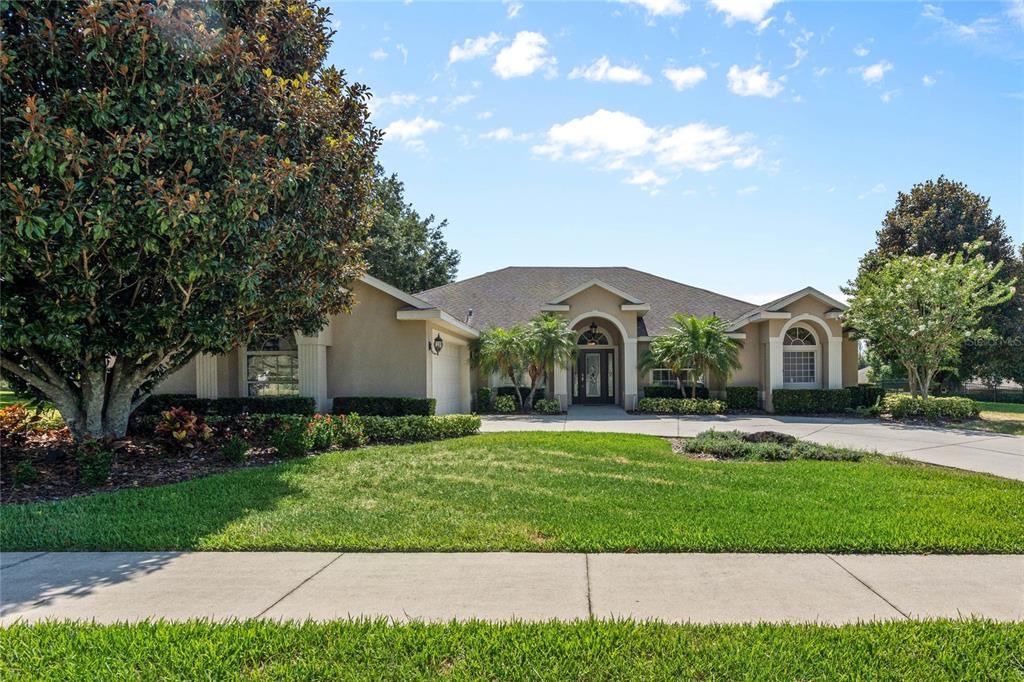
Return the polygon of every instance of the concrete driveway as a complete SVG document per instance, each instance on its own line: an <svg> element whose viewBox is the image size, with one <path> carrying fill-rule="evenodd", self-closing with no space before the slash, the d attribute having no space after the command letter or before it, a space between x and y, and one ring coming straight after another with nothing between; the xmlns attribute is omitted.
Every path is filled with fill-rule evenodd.
<svg viewBox="0 0 1024 682"><path fill-rule="evenodd" d="M613 406L573 406L567 415L492 415L483 417L482 432L533 431L568 431L630 433L669 437L688 437L708 429L749 431L774 430L819 443L857 448L943 466L985 473L1024 481L1024 438L971 430L895 424L860 418L827 418L765 415L704 416L633 415Z"/></svg>

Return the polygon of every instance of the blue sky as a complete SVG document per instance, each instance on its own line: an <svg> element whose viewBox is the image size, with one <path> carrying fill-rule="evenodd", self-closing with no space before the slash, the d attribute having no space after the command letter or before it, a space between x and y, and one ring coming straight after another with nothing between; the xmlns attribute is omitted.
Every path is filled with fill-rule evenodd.
<svg viewBox="0 0 1024 682"><path fill-rule="evenodd" d="M899 190L943 173L990 197L1018 244L1024 237L1024 3L814 2L641 0L635 2L505 3L331 3L336 37L328 60L374 91L373 122L388 132L379 159L406 183L408 197L420 212L448 218L447 240L462 252L461 278L511 265L624 265L760 303L810 284L832 294L850 278Z"/></svg>

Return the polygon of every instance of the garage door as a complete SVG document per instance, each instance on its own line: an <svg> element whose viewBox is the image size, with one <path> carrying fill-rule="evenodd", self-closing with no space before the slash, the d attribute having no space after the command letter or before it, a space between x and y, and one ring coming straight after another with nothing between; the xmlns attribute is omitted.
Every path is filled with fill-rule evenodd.
<svg viewBox="0 0 1024 682"><path fill-rule="evenodd" d="M464 395L465 376L468 371L468 366L465 347L450 343L446 343L440 355L434 356L432 374L433 396L436 400L436 414L451 414L468 412L468 395Z"/></svg>

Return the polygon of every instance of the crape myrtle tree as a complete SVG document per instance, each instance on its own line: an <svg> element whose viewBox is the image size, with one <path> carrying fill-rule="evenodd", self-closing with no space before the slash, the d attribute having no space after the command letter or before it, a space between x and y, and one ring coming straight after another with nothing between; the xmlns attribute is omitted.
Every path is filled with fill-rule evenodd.
<svg viewBox="0 0 1024 682"><path fill-rule="evenodd" d="M310 0L267 0L241 3L122 0L20 2L0 1L0 95L2 115L0 366L3 375L54 403L77 439L123 436L130 414L159 379L201 352L225 352L255 335L270 336L297 330L310 334L351 303L348 284L361 273L361 254L370 218L366 213L380 133L369 123L368 90L323 63L333 34L327 29L328 12Z"/></svg>
<svg viewBox="0 0 1024 682"><path fill-rule="evenodd" d="M1003 304L1014 295L1013 280L1004 283L999 276L1003 263L990 264L981 252L986 244L980 240L974 244L965 244L963 250L953 255L899 256L887 261L878 269L862 269L855 280L842 289L850 298L849 308L843 313L843 320L882 355L893 358L906 369L912 395L928 398L931 380L940 368L959 359L961 349L967 341L993 338L993 332L981 324L984 309Z"/></svg>
<svg viewBox="0 0 1024 682"><path fill-rule="evenodd" d="M1004 263L996 276L1001 283L1024 280L1024 259L1013 245L1004 220L992 211L989 198L972 191L963 183L942 177L914 185L909 192L899 192L895 206L886 215L876 236L876 248L868 252L861 261L860 271L879 269L890 259L902 255L919 256L963 253L964 245L981 241L978 252L991 264ZM994 383L1007 378L1024 382L1024 288L1019 287L1014 296L1000 304L989 307L981 312L980 325L993 331L987 339L967 338L958 354L957 369L961 381L976 377Z"/></svg>

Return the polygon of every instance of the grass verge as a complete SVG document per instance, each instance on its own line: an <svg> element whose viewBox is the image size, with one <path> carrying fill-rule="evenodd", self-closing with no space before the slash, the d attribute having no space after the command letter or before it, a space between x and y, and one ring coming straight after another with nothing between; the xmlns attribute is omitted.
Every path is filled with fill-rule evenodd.
<svg viewBox="0 0 1024 682"><path fill-rule="evenodd" d="M836 627L808 625L674 625L651 623L585 621L573 623L470 623L389 625L381 621L286 624L264 621L216 624L200 621L176 624L144 623L107 626L63 623L12 626L0 630L0 677L6 680L130 679L135 680L200 679L419 679L474 680L478 679L627 680L631 679L788 680L919 680L1016 679L1021 673L1020 651L1024 650L1024 624L999 624L986 621L946 621L874 623Z"/></svg>
<svg viewBox="0 0 1024 682"><path fill-rule="evenodd" d="M673 453L667 440L648 436L582 433L502 433L413 445L378 447L338 452L154 488L127 490L60 501L0 507L0 536L4 550L101 550L612 551L885 552L1003 553L1024 551L1024 483L874 456L855 462L806 461L762 462L697 461Z"/></svg>
<svg viewBox="0 0 1024 682"><path fill-rule="evenodd" d="M981 411L978 419L958 424L950 424L951 428L967 428L1020 436L1024 436L1024 404L977 401Z"/></svg>

